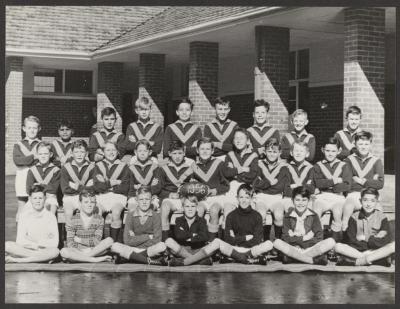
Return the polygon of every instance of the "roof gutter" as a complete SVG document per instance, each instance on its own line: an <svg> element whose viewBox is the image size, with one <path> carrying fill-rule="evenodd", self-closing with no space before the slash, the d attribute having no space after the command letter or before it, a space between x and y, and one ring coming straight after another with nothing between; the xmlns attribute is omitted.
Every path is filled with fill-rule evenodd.
<svg viewBox="0 0 400 309"><path fill-rule="evenodd" d="M85 61L92 60L93 53L74 51L60 51L56 50L36 49L11 48L6 48L6 55L9 56L35 57L44 58L66 59L77 60L81 60Z"/></svg>
<svg viewBox="0 0 400 309"><path fill-rule="evenodd" d="M185 36L189 34L198 32L202 30L211 29L217 26L223 26L227 27L231 24L234 25L238 24L238 21L245 22L258 17L267 13L270 14L282 11L292 10L294 8L284 7L264 7L261 9L255 9L242 14L233 16L218 20L201 24L195 26L177 30L136 41L123 44L113 47L105 49L98 50L93 53L93 58L96 59L111 55L116 53L134 48L137 48L150 43L154 43L157 41L180 37L181 36Z"/></svg>

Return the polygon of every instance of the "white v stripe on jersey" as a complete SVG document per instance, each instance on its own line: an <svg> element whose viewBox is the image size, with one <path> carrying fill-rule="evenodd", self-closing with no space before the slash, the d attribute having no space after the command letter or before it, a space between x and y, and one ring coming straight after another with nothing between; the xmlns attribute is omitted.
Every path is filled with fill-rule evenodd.
<svg viewBox="0 0 400 309"><path fill-rule="evenodd" d="M189 167L179 178L176 178L170 170L168 166L169 165L163 165L162 168L165 172L168 178L177 186L178 186L183 183L188 176L193 172L191 168Z"/></svg>
<svg viewBox="0 0 400 309"><path fill-rule="evenodd" d="M100 132L96 131L98 132L93 133L97 141L99 146L102 148L103 148L106 142L106 141L100 133ZM118 132L111 138L106 140L109 141L110 141L116 144L119 137L121 134L122 133Z"/></svg>
<svg viewBox="0 0 400 309"><path fill-rule="evenodd" d="M371 157L371 158L363 169L361 167L356 159L354 154L348 157L352 164L352 165L356 171L357 175L361 178L365 178L366 174L368 174L371 170L378 159L377 157Z"/></svg>
<svg viewBox="0 0 400 309"><path fill-rule="evenodd" d="M206 173L197 165L195 165L193 172L198 176L206 183L210 180L211 177L215 172L218 167L222 162L221 160L217 159L215 159L210 168Z"/></svg>
<svg viewBox="0 0 400 309"><path fill-rule="evenodd" d="M213 124L208 124L208 128L209 127L212 134L216 137L219 142L224 142L229 136L232 132L235 126L236 126L236 122L232 121L231 121L226 129L222 135Z"/></svg>
<svg viewBox="0 0 400 309"><path fill-rule="evenodd" d="M264 136L260 136L260 135L254 127L251 127L247 129L250 134L255 138L260 145L264 145L267 140L275 133L276 129L270 128L266 133Z"/></svg>
<svg viewBox="0 0 400 309"><path fill-rule="evenodd" d="M105 164L107 163L101 162L97 163L97 165L99 168L103 176L106 180L117 180L121 173L125 165L125 163L124 162L120 162L117 167L112 174L110 178L108 178L106 169Z"/></svg>
<svg viewBox="0 0 400 309"><path fill-rule="evenodd" d="M36 166L33 166L31 169L36 181L41 184L48 185L50 181L54 175L59 169L57 167L53 167L53 168L44 179L43 179L38 170Z"/></svg>
<svg viewBox="0 0 400 309"><path fill-rule="evenodd" d="M54 140L53 143L55 149L58 157L62 159L70 157L72 153L72 149L71 148L66 152L68 153L64 153L58 141L56 140Z"/></svg>
<svg viewBox="0 0 400 309"><path fill-rule="evenodd" d="M295 183L303 183L308 173L313 166L310 164L305 166L301 172L300 171L300 176L297 172L289 163L287 166L292 177Z"/></svg>
<svg viewBox="0 0 400 309"><path fill-rule="evenodd" d="M184 134L182 132L177 126L175 123L169 125L171 129L174 133L181 141L181 142L185 144L192 136L194 134L198 127L196 124L193 124L191 128Z"/></svg>
<svg viewBox="0 0 400 309"><path fill-rule="evenodd" d="M295 141L292 135L290 134L292 133L286 133L285 135L290 145L294 145L293 144Z"/></svg>
<svg viewBox="0 0 400 309"><path fill-rule="evenodd" d="M157 168L157 164L153 163L148 172L147 173L146 177L144 179L142 176L133 163L129 168L133 173L137 181L142 185L149 185L152 179L154 170Z"/></svg>
<svg viewBox="0 0 400 309"><path fill-rule="evenodd" d="M159 125L156 123L153 124L153 125L148 132L144 135L142 133L140 129L137 124L138 123L132 123L131 126L138 140L145 139L149 141L154 135Z"/></svg>
<svg viewBox="0 0 400 309"><path fill-rule="evenodd" d="M90 163L86 170L82 177L82 178L80 181L79 179L72 167L71 163L67 162L64 166L66 169L70 177L73 181L75 183L85 185L87 182L91 171L94 167L94 166L91 162L91 165Z"/></svg>
<svg viewBox="0 0 400 309"><path fill-rule="evenodd" d="M262 170L264 176L268 181L272 182L277 179L276 178L280 171L282 167L286 165L284 162L279 162L278 164L272 172L270 172L263 162L259 161L258 164L259 166Z"/></svg>
<svg viewBox="0 0 400 309"><path fill-rule="evenodd" d="M338 178L342 172L343 168L343 167L345 164L344 162L340 162L336 167L333 174L329 171L327 167L321 162L319 162L317 163L325 177L330 180L334 178Z"/></svg>
<svg viewBox="0 0 400 309"><path fill-rule="evenodd" d="M30 150L21 142L16 143L19 145L21 151L25 156L34 155L34 154L36 151L37 145L39 144L33 145L35 146L31 149L33 150Z"/></svg>
<svg viewBox="0 0 400 309"><path fill-rule="evenodd" d="M351 150L355 145L353 141L349 140L347 136L344 132L343 130L337 132L345 147L349 150Z"/></svg>
<svg viewBox="0 0 400 309"><path fill-rule="evenodd" d="M233 152L229 152L228 154L231 159L232 162L235 168L244 167L248 167L255 158L258 158L257 154L253 153L249 156L243 164L244 165L241 165L236 157Z"/></svg>

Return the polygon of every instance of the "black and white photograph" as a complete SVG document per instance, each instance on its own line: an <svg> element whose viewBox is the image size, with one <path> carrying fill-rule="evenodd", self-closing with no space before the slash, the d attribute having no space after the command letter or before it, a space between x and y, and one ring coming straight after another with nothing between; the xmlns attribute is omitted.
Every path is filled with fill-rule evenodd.
<svg viewBox="0 0 400 309"><path fill-rule="evenodd" d="M395 304L395 221L396 95L396 57L396 6L349 6L171 5L112 5L5 5L5 109L4 248L5 304Z"/></svg>

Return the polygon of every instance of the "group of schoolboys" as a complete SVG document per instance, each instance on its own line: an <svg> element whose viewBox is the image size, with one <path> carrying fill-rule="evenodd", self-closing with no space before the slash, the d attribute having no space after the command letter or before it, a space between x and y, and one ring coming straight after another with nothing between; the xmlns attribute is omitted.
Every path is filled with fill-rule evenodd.
<svg viewBox="0 0 400 309"><path fill-rule="evenodd" d="M216 118L205 126L203 133L199 126L190 121L194 105L187 97L178 104L176 112L179 120L167 126L164 134L160 125L150 120L151 104L147 98L141 97L135 102L135 110L139 120L128 125L126 136L114 128L117 116L114 108L104 108L101 113L103 128L91 134L88 145L84 140L72 140L73 130L70 122L64 121L58 126L59 139L50 144L39 140L40 122L34 115L24 119L23 129L26 138L14 145L14 161L17 166L16 187L18 202L18 229L16 242L6 242L6 262L33 262L53 260L60 254L65 261L86 262L98 262L110 260L112 254L117 262L121 261L172 266L212 263L217 255L221 261L234 261L246 264L266 264L266 253L278 253L283 263L297 262L327 265L327 252L335 252L339 255L337 265L369 265L373 263L389 266L394 247L387 219L380 208L378 198L384 182L382 161L370 153L372 134L360 129L361 111L357 106L350 107L346 114L349 125L324 142L322 149L325 158L313 165L316 144L314 136L304 129L308 123L307 112L296 109L291 119L293 130L280 136L279 131L267 125L269 102L256 99L254 109L254 125L247 129L241 128L229 118L230 102L222 98L215 99ZM66 247L58 251L58 233L55 213L60 204L64 207L67 234ZM331 237L324 239L320 218L327 210L332 212ZM111 213L110 237L103 239L104 220L102 214ZM128 209L123 233L123 244L118 242L124 208ZM181 210L184 215L175 219L174 231L170 231L171 214ZM274 228L274 243L270 241L271 227L266 221L268 213L272 215ZM194 183L202 184L195 189ZM204 220L207 212L210 219Z"/></svg>

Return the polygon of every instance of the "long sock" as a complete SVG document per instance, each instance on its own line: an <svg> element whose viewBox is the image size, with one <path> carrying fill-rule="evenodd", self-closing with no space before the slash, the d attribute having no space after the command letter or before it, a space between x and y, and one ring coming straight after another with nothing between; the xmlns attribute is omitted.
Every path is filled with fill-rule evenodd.
<svg viewBox="0 0 400 309"><path fill-rule="evenodd" d="M281 239L282 235L282 228L284 227L280 226L274 225L275 239Z"/></svg>
<svg viewBox="0 0 400 309"><path fill-rule="evenodd" d="M247 264L247 254L245 253L241 253L233 249L231 255L232 258L241 263L246 264Z"/></svg>
<svg viewBox="0 0 400 309"><path fill-rule="evenodd" d="M186 250L182 245L177 253L178 256L185 258L192 256L192 254Z"/></svg>
<svg viewBox="0 0 400 309"><path fill-rule="evenodd" d="M264 241L269 240L270 240L270 235L271 227L273 226L269 225L264 225L263 227L263 231Z"/></svg>
<svg viewBox="0 0 400 309"><path fill-rule="evenodd" d="M162 233L162 241L165 242L165 240L169 238L170 230L163 230Z"/></svg>
<svg viewBox="0 0 400 309"><path fill-rule="evenodd" d="M118 239L120 228L116 228L110 227L110 234L111 238L115 241L113 242L118 242Z"/></svg>
<svg viewBox="0 0 400 309"><path fill-rule="evenodd" d="M192 255L184 259L184 265L190 265L207 257L208 256L206 252L202 249L199 250L199 251Z"/></svg>
<svg viewBox="0 0 400 309"><path fill-rule="evenodd" d="M148 264L148 262L147 251L142 251L144 252L138 253L132 252L129 257L129 261L131 261L143 264Z"/></svg>

